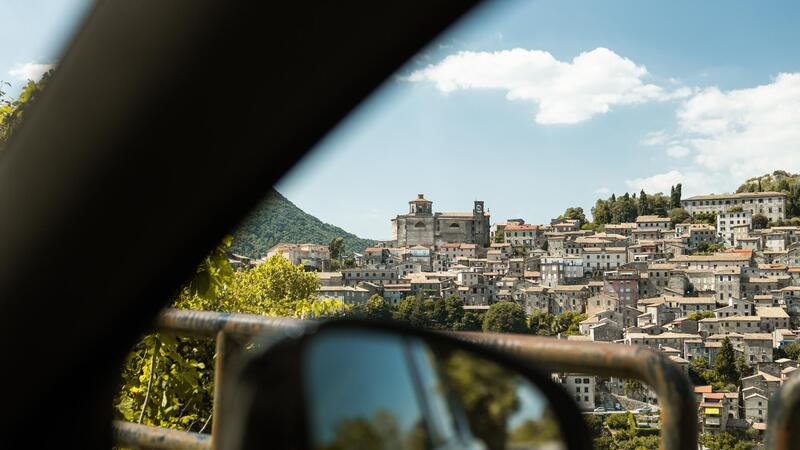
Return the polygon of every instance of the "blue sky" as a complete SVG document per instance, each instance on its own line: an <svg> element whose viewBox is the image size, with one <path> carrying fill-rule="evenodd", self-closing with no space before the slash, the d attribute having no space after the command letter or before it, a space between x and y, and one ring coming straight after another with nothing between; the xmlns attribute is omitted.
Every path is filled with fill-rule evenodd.
<svg viewBox="0 0 800 450"><path fill-rule="evenodd" d="M51 65L56 63L76 25L87 11L91 3L89 0L0 0L0 75L0 80L9 83L11 87L6 86L4 90L8 95L15 97L28 78L36 78Z"/></svg>
<svg viewBox="0 0 800 450"><path fill-rule="evenodd" d="M770 107L760 100L756 86L776 87L763 95L790 110L783 123L800 120L799 80L775 85L778 74L799 72L800 2L786 2L508 1L489 3L437 39L329 135L306 160L278 184L278 189L306 211L365 237L389 238L390 218L406 209L407 202L418 192L426 193L439 211L470 210L473 199L484 199L496 222L517 216L535 224L547 221L569 206L581 206L588 211L598 196L646 188L649 193L682 181L685 194L731 191L747 177L777 169L800 170L800 137L797 133L777 139L768 119ZM602 47L647 69L640 82L662 88L665 99L646 99L630 104L610 104L609 111L572 123L537 123L540 102L507 99L508 89L480 87L502 85L518 71L539 83L542 79L493 53L517 48L547 52L556 60L568 64L577 56ZM463 61L445 81L477 86L442 92L433 81L408 81L408 76L460 52L485 52L486 61ZM458 80L489 66L498 67L507 62L504 74L477 74L478 80ZM564 98L548 99L557 105L572 102L567 91ZM592 67L573 77L592 77ZM720 122L727 124L722 131L713 127Z"/></svg>
<svg viewBox="0 0 800 450"><path fill-rule="evenodd" d="M408 200L423 192L439 211L469 210L474 199L484 200L495 222L519 216L532 223L546 222L569 206L581 206L588 212L596 198L614 193L668 190L670 185L682 181L685 195L732 191L746 178L778 169L800 172L800 26L800 3L791 1L751 2L737 1L490 1L430 44L327 136L302 163L276 185L279 191L309 213L365 237L389 238L391 217L406 210ZM35 75L35 64L54 64L70 29L89 3L85 0L16 1L0 0L4 28L0 28L0 78L21 86L25 74Z"/></svg>

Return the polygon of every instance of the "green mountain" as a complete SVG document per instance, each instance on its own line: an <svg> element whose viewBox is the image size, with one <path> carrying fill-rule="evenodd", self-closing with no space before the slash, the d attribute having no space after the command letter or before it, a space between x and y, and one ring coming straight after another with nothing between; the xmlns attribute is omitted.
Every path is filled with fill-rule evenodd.
<svg viewBox="0 0 800 450"><path fill-rule="evenodd" d="M336 237L343 237L345 242L344 253L363 252L366 248L375 244L375 240L363 239L340 228L323 222L317 218L303 211L279 193L272 189L261 204L254 209L233 234L232 252L252 257L263 257L271 247L278 243L303 243L328 244Z"/></svg>
<svg viewBox="0 0 800 450"><path fill-rule="evenodd" d="M786 214L787 218L791 218L800 216L800 174L791 174L782 170L777 170L771 174L767 174L746 180L737 190L737 192L756 192L775 191L787 194L786 207Z"/></svg>

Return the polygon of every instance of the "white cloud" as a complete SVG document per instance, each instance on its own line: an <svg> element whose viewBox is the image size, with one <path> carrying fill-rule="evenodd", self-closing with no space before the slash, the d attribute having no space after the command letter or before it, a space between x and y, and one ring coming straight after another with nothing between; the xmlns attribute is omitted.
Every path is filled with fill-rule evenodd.
<svg viewBox="0 0 800 450"><path fill-rule="evenodd" d="M606 194L610 193L610 189L607 187L598 187L594 192L598 194Z"/></svg>
<svg viewBox="0 0 800 450"><path fill-rule="evenodd" d="M697 154L695 158L696 163L709 170L725 172L739 180L778 169L800 171L800 96L800 73L785 73L777 76L772 83L746 89L722 91L715 87L706 89L689 99L677 113L679 125Z"/></svg>
<svg viewBox="0 0 800 450"><path fill-rule="evenodd" d="M23 64L18 64L8 72L9 75L19 80L24 81L30 80L37 81L48 71L55 66L52 64L43 64L30 62Z"/></svg>
<svg viewBox="0 0 800 450"><path fill-rule="evenodd" d="M646 84L643 80L648 74L646 68L605 48L597 48L591 51L582 53L569 62L559 61L547 51L516 49L492 52L479 52L465 51L450 55L440 62L414 72L404 80L415 82L431 82L443 93L471 89L497 89L506 91L506 99L535 102L539 107L535 119L538 124L572 124L587 120L594 115L608 113L614 106L637 104L653 101L663 101L690 95L691 91L683 87L671 92L653 84Z"/></svg>
<svg viewBox="0 0 800 450"><path fill-rule="evenodd" d="M688 148L678 145L667 148L666 152L668 156L675 158L683 158L689 155L690 151Z"/></svg>
<svg viewBox="0 0 800 450"><path fill-rule="evenodd" d="M668 155L685 157L692 152L691 165L679 170L675 169L648 177L625 181L628 186L648 186L653 190L664 189L678 181L682 182L684 194L720 193L733 191L748 178L779 170L800 173L800 73L781 73L770 83L750 88L724 91L716 87L703 89L687 99L677 112L678 132L673 141L665 141ZM687 150L672 150L679 146Z"/></svg>
<svg viewBox="0 0 800 450"><path fill-rule="evenodd" d="M642 144L648 146L655 146L664 144L671 138L665 130L659 130L657 131L647 133L641 141Z"/></svg>

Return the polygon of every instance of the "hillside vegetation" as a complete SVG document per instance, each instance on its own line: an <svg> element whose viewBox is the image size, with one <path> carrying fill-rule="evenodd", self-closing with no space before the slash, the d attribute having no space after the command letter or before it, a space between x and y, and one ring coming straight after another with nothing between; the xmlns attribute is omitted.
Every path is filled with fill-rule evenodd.
<svg viewBox="0 0 800 450"><path fill-rule="evenodd" d="M261 257L265 255L268 249L278 243L311 243L328 245L333 238L344 237L344 253L362 252L368 247L374 245L375 241L361 238L338 227L323 222L317 218L303 211L272 188L263 202L255 208L233 234L234 238L231 250L236 253L252 257Z"/></svg>
<svg viewBox="0 0 800 450"><path fill-rule="evenodd" d="M752 178L747 180L738 188L736 192L756 192L775 191L787 194L786 205L786 214L787 218L797 217L800 216L800 174L791 174L782 170L778 170L770 174Z"/></svg>

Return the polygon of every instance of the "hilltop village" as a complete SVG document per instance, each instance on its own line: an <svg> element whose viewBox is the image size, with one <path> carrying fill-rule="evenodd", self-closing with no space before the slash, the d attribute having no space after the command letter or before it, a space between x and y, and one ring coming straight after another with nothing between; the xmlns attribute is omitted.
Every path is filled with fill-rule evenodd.
<svg viewBox="0 0 800 450"><path fill-rule="evenodd" d="M701 377L696 390L703 431L766 428L768 398L799 368L796 359L786 358L783 350L796 341L800 307L800 226L768 226L786 219L786 195L779 192L752 192L734 194L697 196L678 200L685 214L680 223L660 215L638 215L633 221L592 227L575 218L559 217L545 224L529 224L522 218L494 224L482 201L475 201L470 212L436 212L432 201L420 194L408 202L408 211L391 219L392 239L353 256L349 265L330 271L330 247L308 244L278 244L266 256L278 254L320 273L319 295L357 305L378 294L395 306L408 296L458 297L465 311L480 313L506 300L521 305L528 316L572 314L581 317L577 331L559 338L643 345L665 353L673 362ZM576 374L561 374L557 377L585 411L625 408L647 410L656 398L647 388L633 388L623 381ZM736 381L719 375L721 359L735 364Z"/></svg>

